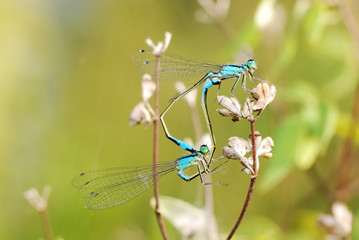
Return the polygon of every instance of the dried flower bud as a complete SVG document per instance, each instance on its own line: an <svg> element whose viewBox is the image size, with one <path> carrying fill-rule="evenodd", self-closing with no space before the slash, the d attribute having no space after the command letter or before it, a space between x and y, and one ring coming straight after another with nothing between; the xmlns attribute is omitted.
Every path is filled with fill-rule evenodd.
<svg viewBox="0 0 359 240"><path fill-rule="evenodd" d="M152 81L152 79L151 75L147 74L144 74L142 78L142 98L146 103L153 94L156 88L156 84Z"/></svg>
<svg viewBox="0 0 359 240"><path fill-rule="evenodd" d="M252 96L256 99L258 99L257 103L253 106L253 110L256 111L263 110L268 104L274 100L276 93L276 89L274 85L269 86L269 84L265 82L257 85L257 87L252 90Z"/></svg>
<svg viewBox="0 0 359 240"><path fill-rule="evenodd" d="M220 105L226 108L230 111L234 113L232 114L240 115L240 114L242 107L236 98L233 97L229 98L225 96L218 96L217 99Z"/></svg>
<svg viewBox="0 0 359 240"><path fill-rule="evenodd" d="M242 167L243 165L243 169L242 170L246 172L248 174L252 173L253 176L255 174L251 166L252 164L253 166L253 162L251 160L244 157L240 160Z"/></svg>
<svg viewBox="0 0 359 240"><path fill-rule="evenodd" d="M147 38L145 41L147 45L151 47L153 50L153 54L156 55L160 55L162 52L161 51L163 47L163 42L159 41L157 45L155 44L154 43L150 38Z"/></svg>
<svg viewBox="0 0 359 240"><path fill-rule="evenodd" d="M231 159L241 159L246 153L250 151L249 145L248 141L244 140L243 138L235 137L231 137L230 139L229 137L228 143L229 147L225 146L223 149L223 154L226 158Z"/></svg>
<svg viewBox="0 0 359 240"><path fill-rule="evenodd" d="M217 99L220 105L226 108L227 109L217 109L220 115L232 117L233 122L234 121L237 121L241 119L241 110L242 108L240 104L237 99L233 98L234 97L229 98L225 96L218 96Z"/></svg>
<svg viewBox="0 0 359 240"><path fill-rule="evenodd" d="M162 53L166 51L169 45L172 35L170 32L166 32L165 35L165 41L164 43L160 41L156 46L150 38L148 38L145 40L146 44L152 48L153 50L153 54L156 56L158 56L162 54Z"/></svg>
<svg viewBox="0 0 359 240"><path fill-rule="evenodd" d="M262 138L259 132L257 130L255 133L256 157L256 163L257 171L259 168L259 164L258 157L263 157L267 159L271 158L272 156L273 155L269 152L273 149L274 146L274 143L271 137L267 137L262 140ZM248 140L250 145L250 148L252 148L251 135L250 135ZM251 155L249 158L249 161L253 162L253 158Z"/></svg>
<svg viewBox="0 0 359 240"><path fill-rule="evenodd" d="M245 140L245 139L237 137L231 137L230 139L229 137L228 143L230 147L238 152L240 156L244 156L246 153L250 151L250 147L248 141Z"/></svg>
<svg viewBox="0 0 359 240"><path fill-rule="evenodd" d="M250 173L254 174L254 172L251 167L252 163L251 160L244 157L246 153L250 152L251 151L250 146L248 141L238 137L233 137L229 138L228 143L229 147L225 146L223 149L223 156L229 159L239 159L241 163L244 168L243 169L247 174L251 174Z"/></svg>
<svg viewBox="0 0 359 240"><path fill-rule="evenodd" d="M349 236L352 230L352 224L353 218L352 214L344 203L336 202L332 205L332 211L333 215L323 214L319 215L318 220L318 224L322 227L326 228L328 232L328 237L332 237L329 239L341 239L345 237Z"/></svg>
<svg viewBox="0 0 359 240"><path fill-rule="evenodd" d="M47 207L47 203L51 192L51 186L47 185L43 188L43 192L41 196L37 190L38 189L32 188L24 192L24 196L25 198L33 208L39 212L41 212L45 211Z"/></svg>
<svg viewBox="0 0 359 240"><path fill-rule="evenodd" d="M212 23L213 21L217 22L223 20L228 12L230 5L230 0L219 0L215 1L211 0L198 0L198 2L202 7L202 9L197 10L197 11L195 16L197 20L203 23Z"/></svg>
<svg viewBox="0 0 359 240"><path fill-rule="evenodd" d="M218 113L222 116L231 116L229 117L233 116L233 113L227 109L217 109Z"/></svg>
<svg viewBox="0 0 359 240"><path fill-rule="evenodd" d="M241 138L237 137L233 137L229 138L228 143L229 147L225 146L223 149L223 156L229 159L240 159L241 163L243 166L246 173L252 173L254 176L254 172L251 166L253 166L253 156L249 156L247 159L245 156L247 153L252 152L253 147L251 141L251 134L248 140ZM258 171L259 165L258 157L260 156L266 158L270 158L273 156L270 152L274 145L273 140L269 137L262 139L261 135L256 130L255 134L256 156L256 165Z"/></svg>
<svg viewBox="0 0 359 240"><path fill-rule="evenodd" d="M249 119L247 118L252 118L253 114L253 112L254 100L248 97L245 102L244 105L242 112L242 118Z"/></svg>
<svg viewBox="0 0 359 240"><path fill-rule="evenodd" d="M164 44L162 50L162 52L165 52L166 51L168 47L172 37L172 33L168 32L165 32L165 37Z"/></svg>
<svg viewBox="0 0 359 240"><path fill-rule="evenodd" d="M269 152L273 149L274 145L274 143L271 137L266 137L260 142L258 147L257 150L257 155L260 156L267 158L271 158L272 156L273 155Z"/></svg>
<svg viewBox="0 0 359 240"><path fill-rule="evenodd" d="M129 121L130 126L131 126L142 123L146 126L148 126L148 125L152 120L151 116L148 110L146 109L145 104L144 102L141 102L135 106L130 115L130 123Z"/></svg>
<svg viewBox="0 0 359 240"><path fill-rule="evenodd" d="M352 213L351 213L346 205L342 203L337 202L333 204L332 209L333 215L337 221L340 234L344 235L348 235L351 233L352 227L352 222L353 218Z"/></svg>
<svg viewBox="0 0 359 240"><path fill-rule="evenodd" d="M238 153L238 152L231 148L227 146L224 146L223 149L223 154L225 158L230 159L240 159L241 156Z"/></svg>
<svg viewBox="0 0 359 240"><path fill-rule="evenodd" d="M251 167L252 163L246 157L239 155L239 153L235 150L229 147L225 146L224 148L223 146L223 156L227 158L227 159L231 159L240 160L241 164L244 168L241 170L243 170L248 174L253 173L254 175L254 172Z"/></svg>
<svg viewBox="0 0 359 240"><path fill-rule="evenodd" d="M265 153L260 156L267 159L268 159L272 158L272 153Z"/></svg>

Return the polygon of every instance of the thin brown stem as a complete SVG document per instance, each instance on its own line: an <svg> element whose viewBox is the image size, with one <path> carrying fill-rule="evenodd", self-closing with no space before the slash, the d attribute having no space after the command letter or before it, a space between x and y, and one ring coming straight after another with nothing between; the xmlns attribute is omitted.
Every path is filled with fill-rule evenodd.
<svg viewBox="0 0 359 240"><path fill-rule="evenodd" d="M232 238L237 229L241 222L248 207L253 191L256 179L257 178L253 176L251 179L250 185L248 190L246 199L243 206L239 217L233 228L227 238L227 240Z"/></svg>
<svg viewBox="0 0 359 240"><path fill-rule="evenodd" d="M204 186L204 193L205 207L205 211L207 222L207 239L211 240L215 240L218 239L216 221L214 215L213 193L213 189L211 185L206 185L208 186ZM209 175L204 174L204 178L206 182L210 182L212 180L211 179L210 175Z"/></svg>
<svg viewBox="0 0 359 240"><path fill-rule="evenodd" d="M255 125L254 127L255 120L251 120L253 121L250 121L251 127L251 137L253 149L252 150L253 164L253 168L255 173L254 177L257 177L258 170L257 161L256 144L255 139L256 135L255 137Z"/></svg>
<svg viewBox="0 0 359 240"><path fill-rule="evenodd" d="M338 1L339 8L343 18L345 24L350 34L355 47L355 51L357 59L359 60L359 27L356 21L355 16L351 9L351 6L349 6L347 1L345 0L341 0L343 1Z"/></svg>
<svg viewBox="0 0 359 240"><path fill-rule="evenodd" d="M255 120L251 120L250 122L251 126L251 134L252 148L253 166L254 174L252 175L249 187L247 194L246 199L242 208L240 215L237 220L234 226L228 236L226 240L231 239L238 228L241 222L248 207L253 191L257 176L258 171L257 164L256 148L255 139L255 130L254 126Z"/></svg>
<svg viewBox="0 0 359 240"><path fill-rule="evenodd" d="M355 137L355 129L359 121L359 84L356 89L355 94L353 105L352 115L351 122L349 126L347 135L344 144L341 155L339 166L337 173L335 188L334 193L334 199L337 200L345 201L351 198L354 191L351 185L353 182L357 182L357 180L353 178L353 174L356 170L357 164L355 153L355 145L354 141ZM354 44L357 60L359 60L359 29L353 12L347 1L339 1L338 4L345 24L351 37Z"/></svg>
<svg viewBox="0 0 359 240"><path fill-rule="evenodd" d="M43 227L45 238L47 240L52 240L53 238L51 227L50 221L47 209L46 209L43 211L39 212L40 214Z"/></svg>
<svg viewBox="0 0 359 240"><path fill-rule="evenodd" d="M204 205L207 223L206 224L207 235L207 239L211 240L215 240L218 239L217 232L217 227L214 215L213 193L213 190L211 185L208 185L204 186ZM203 133L202 132L201 124L196 105L195 104L192 106L190 106L191 115L193 126L195 133L196 141L197 143L200 139ZM211 178L210 175L205 174L203 177L205 182L211 182Z"/></svg>
<svg viewBox="0 0 359 240"><path fill-rule="evenodd" d="M352 120L349 126L347 135L344 144L341 155L339 166L337 173L335 190L334 195L334 199L344 201L350 199L352 194L349 190L353 175L357 166L356 159L354 156L355 142L354 144L355 134L355 128L359 121L359 84L356 90L355 95L352 112Z"/></svg>
<svg viewBox="0 0 359 240"><path fill-rule="evenodd" d="M159 208L159 191L157 170L158 156L158 150L159 128L159 81L160 61L160 57L158 54L156 57L156 68L155 81L156 85L154 111L155 111L154 124L154 146L153 155L154 173L155 171L154 178L154 184L155 206L155 211L157 219L163 238L164 239L168 239L168 237L163 221Z"/></svg>

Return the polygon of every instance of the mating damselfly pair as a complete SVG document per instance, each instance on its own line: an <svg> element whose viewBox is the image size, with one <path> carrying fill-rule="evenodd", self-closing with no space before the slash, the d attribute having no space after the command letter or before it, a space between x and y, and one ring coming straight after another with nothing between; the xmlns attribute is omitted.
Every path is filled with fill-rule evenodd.
<svg viewBox="0 0 359 240"><path fill-rule="evenodd" d="M202 61L191 60L171 54L163 53L160 59L160 79L180 79L195 78L197 75L200 80L179 95L172 99L170 103L160 116L160 119L167 138L183 149L191 153L181 157L174 161L158 163L157 165L140 166L132 167L123 167L97 170L81 173L73 179L72 184L75 188L78 188L79 195L84 198L84 207L91 209L102 209L112 207L123 203L131 199L144 191L154 184L154 176L156 173L159 177L175 170L180 177L184 180L189 181L198 176L200 177L202 184L212 184L204 182L202 174L210 174L216 170L210 170L216 146L211 123L208 112L207 103L207 97L208 89L216 84L219 87L222 81L228 79L236 79L231 90L231 95L234 97L233 91L240 80L241 86L245 91L250 92L246 87L246 81L247 75L251 82L253 77L252 73L257 68L254 59L249 59L245 64L239 65L230 64L220 65ZM176 102L203 83L201 103L211 140L212 146L211 151L207 145L202 145L198 151L192 146L170 135L164 120L164 116L173 105ZM133 56L133 60L143 72L154 74L156 63L156 58L151 51L141 50ZM184 171L191 166L196 166L199 172L189 177Z"/></svg>

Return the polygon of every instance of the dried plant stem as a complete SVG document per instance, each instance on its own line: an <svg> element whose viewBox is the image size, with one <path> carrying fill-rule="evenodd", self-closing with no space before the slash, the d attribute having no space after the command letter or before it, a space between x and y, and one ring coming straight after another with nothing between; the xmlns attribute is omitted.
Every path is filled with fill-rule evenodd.
<svg viewBox="0 0 359 240"><path fill-rule="evenodd" d="M43 227L45 238L47 240L52 240L53 238L51 227L49 215L47 209L46 209L43 211L39 212L40 214Z"/></svg>
<svg viewBox="0 0 359 240"><path fill-rule="evenodd" d="M336 188L334 194L334 199L337 200L346 201L350 198L352 194L350 191L350 184L353 182L352 177L356 170L357 164L357 159L354 154L355 152L355 145L354 141L355 137L355 129L359 121L359 84L356 89L352 113L352 121L349 127L346 139L342 150L339 168L337 172L336 183Z"/></svg>
<svg viewBox="0 0 359 240"><path fill-rule="evenodd" d="M205 207L205 211L207 222L207 239L212 240L214 240L218 239L217 232L217 227L214 215L213 195L213 190L211 185L206 185L208 186L204 186L204 193ZM207 182L210 182L211 180L210 176L205 174L203 179Z"/></svg>
<svg viewBox="0 0 359 240"><path fill-rule="evenodd" d="M217 232L217 228L215 219L214 215L213 194L213 190L211 185L207 185L205 186L204 187L204 205L207 222L206 226L207 234L207 239L211 240L215 240L218 239ZM197 109L195 103L194 105L190 107L192 122L195 134L196 141L197 143L200 139L202 135L202 131L201 124ZM211 178L210 175L205 174L203 177L205 182L211 182Z"/></svg>
<svg viewBox="0 0 359 240"><path fill-rule="evenodd" d="M355 92L354 103L353 101L352 119L341 154L341 158L339 166L339 170L337 171L336 184L335 188L334 195L335 200L345 201L352 197L352 193L356 192L357 188L355 186L359 179L351 179L353 175L357 168L357 163L355 155L355 145L354 141L355 137L355 129L359 121L359 85L358 85ZM347 1L339 1L338 3L341 11L344 22L346 26L351 37L355 47L357 60L359 60L359 35L358 24L352 11Z"/></svg>
<svg viewBox="0 0 359 240"><path fill-rule="evenodd" d="M341 12L344 22L352 38L353 43L354 43L357 60L359 60L359 27L356 21L355 16L351 9L351 6L349 6L347 1L345 0L343 1L338 1L339 8Z"/></svg>
<svg viewBox="0 0 359 240"><path fill-rule="evenodd" d="M163 221L159 208L159 191L157 170L158 156L158 150L159 128L159 79L160 61L160 57L158 54L156 57L156 67L155 82L156 84L154 109L155 113L154 122L154 144L153 155L154 173L155 171L154 178L154 185L155 207L155 211L157 219L163 238L164 239L168 239L168 237Z"/></svg>
<svg viewBox="0 0 359 240"><path fill-rule="evenodd" d="M227 239L231 239L239 226L241 222L248 207L253 191L257 176L258 169L257 166L256 147L255 140L255 130L254 126L255 120L250 120L251 128L251 137L253 149L252 147L253 167L254 173L251 177L251 179L249 187L247 194L246 199L242 208L240 215L237 220L234 226L228 236Z"/></svg>
<svg viewBox="0 0 359 240"><path fill-rule="evenodd" d="M251 120L250 122L251 126L251 137L253 150L252 148L253 165L253 168L255 173L254 176L251 176L256 178L257 176L258 171L257 160L256 146L255 139L256 135L255 137L255 125L254 127L255 120Z"/></svg>
<svg viewBox="0 0 359 240"><path fill-rule="evenodd" d="M252 177L251 180L250 185L248 190L246 199L239 217L237 220L237 221L227 238L227 239L231 239L236 231L243 218L249 204L254 187L256 179L256 177Z"/></svg>

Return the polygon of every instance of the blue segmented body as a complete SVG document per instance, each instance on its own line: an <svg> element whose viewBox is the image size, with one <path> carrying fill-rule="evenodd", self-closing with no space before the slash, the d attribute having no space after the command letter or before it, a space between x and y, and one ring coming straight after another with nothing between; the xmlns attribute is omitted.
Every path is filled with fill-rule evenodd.
<svg viewBox="0 0 359 240"><path fill-rule="evenodd" d="M257 68L254 59L249 59L245 64L237 65L231 64L219 65L202 61L191 60L178 56L166 53L162 53L160 60L160 76L161 80L166 79L174 79L199 78L201 79L182 93L172 99L170 103L160 116L160 119L166 135L166 137L185 150L191 151L188 145L170 135L163 118L172 105L188 93L196 88L203 83L201 102L202 107L211 139L212 147L211 154L207 165L209 165L212 160L216 147L214 136L211 123L208 112L207 103L207 97L208 89L215 85L220 86L222 80L235 78L236 79L231 91L231 95L235 97L233 93L235 87L240 80L242 88L247 92L251 92L246 86L246 74L248 74L250 81L253 76L252 73ZM142 71L154 74L156 63L155 57L151 51L141 50L132 57L135 63L140 67Z"/></svg>

